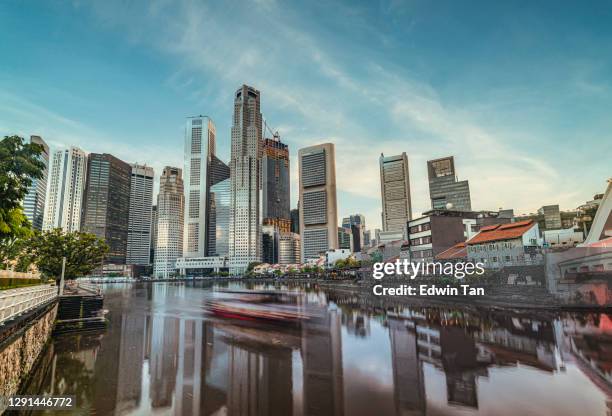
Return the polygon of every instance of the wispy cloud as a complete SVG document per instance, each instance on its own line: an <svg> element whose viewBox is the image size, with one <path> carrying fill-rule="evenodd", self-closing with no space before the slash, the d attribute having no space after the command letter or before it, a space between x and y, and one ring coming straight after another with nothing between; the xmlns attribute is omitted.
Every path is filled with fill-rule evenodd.
<svg viewBox="0 0 612 416"><path fill-rule="evenodd" d="M406 152L409 156L415 215L429 208L426 169L428 159L454 154L460 179L470 179L473 207L479 209L513 208L518 212L533 211L543 204L560 203L563 208L572 208L587 197L579 177L566 174L564 163L546 157L545 144L531 149L516 138L530 136L521 125L489 122L499 119L506 105L516 107L537 94L524 87L499 88L480 102L467 104L451 99L434 85L392 59L371 62L366 48L356 44L339 44L332 29L289 8L283 3L270 0L254 1L247 6L232 2L219 4L194 1L153 0L145 4L126 6L111 2L96 2L79 6L91 11L102 30L124 34L135 49L146 48L166 56L174 69L167 75L165 86L192 101L197 111L205 111L215 119L228 120L231 113L231 92L244 82L262 90L262 108L265 115L289 144L292 154L292 181L294 204L297 193L297 148L326 141L336 143L337 182L340 192L340 215L361 211L367 214L370 227L380 226L379 155ZM33 122L27 113L42 114L45 125L65 143L75 139L77 144L85 141L92 150L105 148L129 160L135 153L158 168L166 164L181 164L181 150L153 144L146 149L118 143L114 138L100 137L103 133L41 108L28 108L29 102L16 105L4 104L19 118ZM382 45L396 45L407 39L391 39L387 31L378 29L360 8L334 5L334 11L375 39ZM606 92L606 84L598 81L590 67L576 68L575 88L589 94ZM393 1L379 4L383 13L395 12L400 5ZM229 126L217 123L218 139L228 141ZM140 143L147 138L135 138L129 142ZM409 15L407 21L414 22L417 17Z"/></svg>

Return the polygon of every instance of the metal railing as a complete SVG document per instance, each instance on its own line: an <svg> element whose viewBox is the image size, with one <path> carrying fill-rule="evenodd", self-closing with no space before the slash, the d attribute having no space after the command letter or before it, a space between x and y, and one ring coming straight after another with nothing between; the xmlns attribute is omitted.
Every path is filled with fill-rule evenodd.
<svg viewBox="0 0 612 416"><path fill-rule="evenodd" d="M49 284L38 285L0 291L0 325L16 316L41 305L51 300L57 296L57 286Z"/></svg>
<svg viewBox="0 0 612 416"><path fill-rule="evenodd" d="M96 285L89 282L77 280L77 285L80 289L96 294L100 294L100 290L99 286Z"/></svg>

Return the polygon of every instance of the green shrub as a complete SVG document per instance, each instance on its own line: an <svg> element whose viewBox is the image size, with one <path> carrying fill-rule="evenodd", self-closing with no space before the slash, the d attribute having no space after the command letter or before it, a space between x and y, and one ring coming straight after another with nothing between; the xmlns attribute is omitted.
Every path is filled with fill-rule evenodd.
<svg viewBox="0 0 612 416"><path fill-rule="evenodd" d="M13 278L0 278L0 290L4 290L9 289L40 284L45 282L40 279L35 279Z"/></svg>

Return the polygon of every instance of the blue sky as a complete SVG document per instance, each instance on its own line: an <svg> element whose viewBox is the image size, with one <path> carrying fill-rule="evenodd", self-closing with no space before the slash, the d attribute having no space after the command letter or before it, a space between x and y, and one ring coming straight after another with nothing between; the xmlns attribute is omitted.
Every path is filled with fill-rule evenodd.
<svg viewBox="0 0 612 416"><path fill-rule="evenodd" d="M233 91L246 82L262 91L262 113L290 146L292 161L292 205L297 200L297 148L326 141L335 142L340 217L355 212L364 213L369 229L380 225L380 196L378 156L408 152L415 216L429 208L425 160L455 154L458 177L470 181L473 209L514 208L516 213L534 212L540 205L559 203L562 209L574 208L605 188L605 180L612 175L612 4L592 2L433 2L421 1L341 2L219 1L49 2L8 0L0 3L0 134L41 135L55 148L75 144L90 152L109 152L129 162L149 163L159 172L164 165L182 165L183 122L186 116L206 113L216 123L218 154L228 160Z"/></svg>

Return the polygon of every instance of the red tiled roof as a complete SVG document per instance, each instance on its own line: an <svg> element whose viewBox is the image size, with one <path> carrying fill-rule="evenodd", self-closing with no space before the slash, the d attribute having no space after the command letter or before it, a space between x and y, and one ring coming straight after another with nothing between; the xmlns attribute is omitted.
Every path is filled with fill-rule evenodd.
<svg viewBox="0 0 612 416"><path fill-rule="evenodd" d="M437 260L446 260L466 258L467 256L467 247L465 242L461 242L440 253L436 257Z"/></svg>
<svg viewBox="0 0 612 416"><path fill-rule="evenodd" d="M526 220L513 223L501 224L493 225L482 228L479 233L466 242L470 245L488 242L513 239L521 237L521 236L535 225L534 220Z"/></svg>

